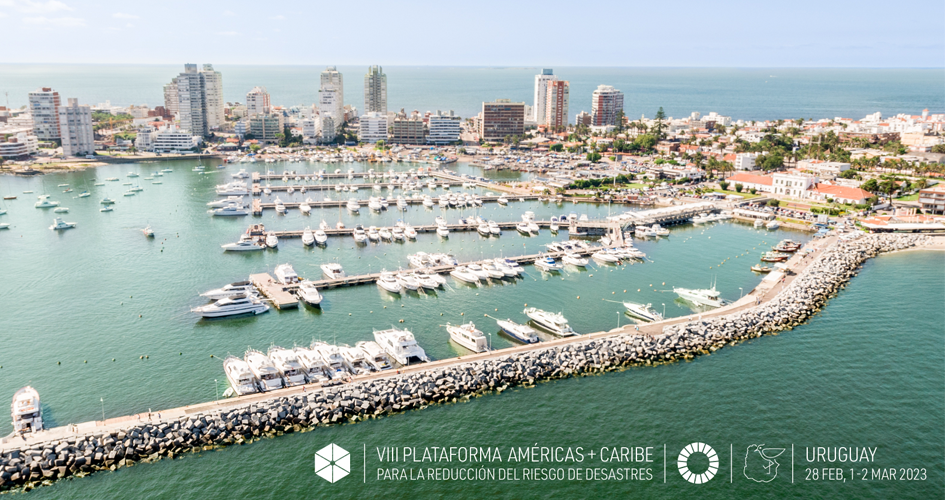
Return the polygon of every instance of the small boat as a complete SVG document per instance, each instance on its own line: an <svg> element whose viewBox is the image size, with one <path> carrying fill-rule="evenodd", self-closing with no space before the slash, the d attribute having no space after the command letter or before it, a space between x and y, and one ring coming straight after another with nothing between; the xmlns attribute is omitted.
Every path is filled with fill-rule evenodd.
<svg viewBox="0 0 945 500"><path fill-rule="evenodd" d="M421 286L419 282L416 277L411 274L399 274L395 276L397 281L400 284L403 290L418 291Z"/></svg>
<svg viewBox="0 0 945 500"><path fill-rule="evenodd" d="M245 216L250 214L242 205L234 204L230 204L224 207L211 210L211 214L214 216Z"/></svg>
<svg viewBox="0 0 945 500"><path fill-rule="evenodd" d="M451 271L450 275L460 281L468 283L472 283L479 284L479 277L475 274L471 272L464 266L458 266Z"/></svg>
<svg viewBox="0 0 945 500"><path fill-rule="evenodd" d="M761 257L761 261L766 262L781 262L786 260L790 258L790 254L781 253L777 252L767 252Z"/></svg>
<svg viewBox="0 0 945 500"><path fill-rule="evenodd" d="M304 302L310 305L319 305L323 298L315 286L313 282L305 280L307 281L302 281L299 287L298 294L299 298Z"/></svg>
<svg viewBox="0 0 945 500"><path fill-rule="evenodd" d="M110 212L114 210L114 208L110 206L106 206L102 208L101 207L100 212Z"/></svg>
<svg viewBox="0 0 945 500"><path fill-rule="evenodd" d="M88 190L84 191L77 196L79 198L85 198L91 196L91 194Z"/></svg>
<svg viewBox="0 0 945 500"><path fill-rule="evenodd" d="M504 206L508 205L509 201L506 197L502 196L501 196L497 199L497 203L502 206Z"/></svg>
<svg viewBox="0 0 945 500"><path fill-rule="evenodd" d="M100 204L107 205L114 204L115 202L114 200L108 197L104 197L100 202Z"/></svg>
<svg viewBox="0 0 945 500"><path fill-rule="evenodd" d="M3 196L3 200L13 200L17 199L17 196L15 195L10 195L8 196Z"/></svg>
<svg viewBox="0 0 945 500"><path fill-rule="evenodd" d="M263 250L265 246L258 244L249 234L242 234L238 242L221 245L224 251L250 251Z"/></svg>
<svg viewBox="0 0 945 500"><path fill-rule="evenodd" d="M618 256L603 250L601 250L592 254L592 258L596 261L609 264L612 263L619 263L620 259Z"/></svg>
<svg viewBox="0 0 945 500"><path fill-rule="evenodd" d="M218 300L224 298L240 295L255 294L255 289L251 282L247 281L241 281L228 284L220 288L201 293L200 296L213 300Z"/></svg>
<svg viewBox="0 0 945 500"><path fill-rule="evenodd" d="M450 336L451 340L464 347L477 353L484 352L489 350L488 340L484 334L475 327L474 323L470 322L462 325L453 325L447 323L446 328Z"/></svg>
<svg viewBox="0 0 945 500"><path fill-rule="evenodd" d="M378 230L378 234L381 240L387 241L391 241L392 239L392 235L391 231L387 228L386 227Z"/></svg>
<svg viewBox="0 0 945 500"><path fill-rule="evenodd" d="M698 305L703 305L711 307L721 307L724 303L714 285L709 289L689 289L678 287L674 287L673 291L682 298Z"/></svg>
<svg viewBox="0 0 945 500"><path fill-rule="evenodd" d="M377 283L378 287L391 293L401 293L403 288L400 282L396 278L393 273L383 271L377 279Z"/></svg>
<svg viewBox="0 0 945 500"><path fill-rule="evenodd" d="M534 265L539 269L544 272L548 272L552 273L561 271L564 268L556 261L551 257L547 256L543 256L538 258L534 261Z"/></svg>
<svg viewBox="0 0 945 500"><path fill-rule="evenodd" d="M309 215L311 211L311 206L310 206L308 201L301 203L299 206L300 211L302 215Z"/></svg>
<svg viewBox="0 0 945 500"><path fill-rule="evenodd" d="M14 434L24 435L26 434L40 431L44 429L40 399L38 392L29 385L18 390L14 395L11 407L11 413L13 424L13 430Z"/></svg>
<svg viewBox="0 0 945 500"><path fill-rule="evenodd" d="M155 237L155 233L150 225L149 225L142 229L143 234L147 237L151 238Z"/></svg>
<svg viewBox="0 0 945 500"><path fill-rule="evenodd" d="M267 247L272 248L278 248L278 238L274 231L270 231L265 238L265 243Z"/></svg>
<svg viewBox="0 0 945 500"><path fill-rule="evenodd" d="M59 206L59 202L50 200L50 195L42 195L38 197L39 201L37 201L34 205L35 208L53 208Z"/></svg>
<svg viewBox="0 0 945 500"><path fill-rule="evenodd" d="M205 318L214 318L247 314L259 315L269 310L269 306L261 299L254 295L237 295L220 299L213 303L207 305L194 308L191 311Z"/></svg>
<svg viewBox="0 0 945 500"><path fill-rule="evenodd" d="M355 228L352 234L353 238L357 244L363 244L368 241L368 237L363 227L359 223Z"/></svg>
<svg viewBox="0 0 945 500"><path fill-rule="evenodd" d="M0 223L0 230L7 230L10 228L10 224L8 223Z"/></svg>
<svg viewBox="0 0 945 500"><path fill-rule="evenodd" d="M444 225L441 225L437 227L436 231L437 235L443 238L448 238L449 236L449 231L448 227Z"/></svg>
<svg viewBox="0 0 945 500"><path fill-rule="evenodd" d="M553 313L532 307L524 309L523 313L531 319L538 326L559 336L571 336L577 334L570 327L566 318L560 313Z"/></svg>
<svg viewBox="0 0 945 500"><path fill-rule="evenodd" d="M489 272L485 270L478 264L473 263L466 266L467 271L477 276L480 281L487 280L491 277Z"/></svg>
<svg viewBox="0 0 945 500"><path fill-rule="evenodd" d="M502 232L497 222L490 220L488 224L491 234L496 236L500 236Z"/></svg>
<svg viewBox="0 0 945 500"><path fill-rule="evenodd" d="M772 267L771 267L759 265L754 265L750 268L752 272L763 273L768 273L774 270L773 269Z"/></svg>
<svg viewBox="0 0 945 500"><path fill-rule="evenodd" d="M65 207L58 207L54 209L54 213L65 213L69 212L69 208Z"/></svg>
<svg viewBox="0 0 945 500"><path fill-rule="evenodd" d="M764 226L765 224L765 222L764 221L760 219L756 219L753 224L754 227L756 228L760 228Z"/></svg>
<svg viewBox="0 0 945 500"><path fill-rule="evenodd" d="M652 304L648 303L646 305L632 302L623 302L623 304L626 309L628 314L634 317L648 322L655 321L660 321L663 319L663 315L651 308Z"/></svg>
<svg viewBox="0 0 945 500"><path fill-rule="evenodd" d="M780 228L780 223L776 220L772 220L765 224L765 228L769 230L776 230Z"/></svg>
<svg viewBox="0 0 945 500"><path fill-rule="evenodd" d="M795 252L801 248L801 243L792 241L793 240L783 240L776 245L774 248L775 251L786 253L791 253Z"/></svg>
<svg viewBox="0 0 945 500"><path fill-rule="evenodd" d="M320 266L324 276L327 279L336 279L345 278L346 274L341 265L337 263L328 263Z"/></svg>
<svg viewBox="0 0 945 500"><path fill-rule="evenodd" d="M562 259L563 263L566 264L578 267L586 267L589 261L585 258L581 257L574 253L566 253Z"/></svg>
<svg viewBox="0 0 945 500"><path fill-rule="evenodd" d="M370 226L367 232L367 237L372 241L380 241L380 236L378 230L376 226Z"/></svg>
<svg viewBox="0 0 945 500"><path fill-rule="evenodd" d="M319 229L314 232L314 240L317 245L322 246L326 245L328 237L324 230Z"/></svg>
<svg viewBox="0 0 945 500"><path fill-rule="evenodd" d="M53 224L48 228L51 230L63 230L77 227L75 222L64 222L61 217L57 217L53 220Z"/></svg>
<svg viewBox="0 0 945 500"><path fill-rule="evenodd" d="M406 240L404 228L400 227L394 227L391 231L391 236L394 241L404 241Z"/></svg>
<svg viewBox="0 0 945 500"><path fill-rule="evenodd" d="M310 227L306 227L302 235L302 241L303 245L308 246L312 246L315 241L314 235Z"/></svg>
<svg viewBox="0 0 945 500"><path fill-rule="evenodd" d="M539 338L536 331L527 325L517 323L509 319L505 320L496 320L498 325L504 333L521 342L526 343L535 343L539 341Z"/></svg>

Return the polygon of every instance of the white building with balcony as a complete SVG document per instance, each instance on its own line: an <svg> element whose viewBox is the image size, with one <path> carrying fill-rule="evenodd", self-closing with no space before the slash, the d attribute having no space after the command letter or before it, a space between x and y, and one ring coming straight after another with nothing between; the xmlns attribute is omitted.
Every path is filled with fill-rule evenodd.
<svg viewBox="0 0 945 500"><path fill-rule="evenodd" d="M431 144L440 145L449 144L460 140L461 130L460 117L454 115L452 110L445 114L437 110L436 115L430 115L428 119L428 133L426 142Z"/></svg>
<svg viewBox="0 0 945 500"><path fill-rule="evenodd" d="M63 156L85 156L94 152L94 136L92 123L91 108L87 105L79 105L77 99L69 97L67 105L58 107L59 126L61 137Z"/></svg>
<svg viewBox="0 0 945 500"><path fill-rule="evenodd" d="M386 141L388 136L388 119L387 115L379 112L370 112L361 116L359 120L360 125L359 132L359 141L369 143L375 143L381 140Z"/></svg>

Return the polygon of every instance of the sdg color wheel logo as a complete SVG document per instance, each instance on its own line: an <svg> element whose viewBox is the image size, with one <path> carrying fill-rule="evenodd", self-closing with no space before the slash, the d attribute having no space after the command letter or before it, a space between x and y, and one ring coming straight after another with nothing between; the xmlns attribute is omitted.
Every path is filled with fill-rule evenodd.
<svg viewBox="0 0 945 500"><path fill-rule="evenodd" d="M350 471L350 454L342 448L333 443L315 453L314 464L316 474L331 483L333 483L347 476Z"/></svg>
<svg viewBox="0 0 945 500"><path fill-rule="evenodd" d="M696 442L688 445L681 451L678 457L678 469L683 478L689 482L695 484L702 484L708 482L715 476L718 471L719 462L718 455L712 447L704 443ZM688 461L691 455L697 453L703 454L708 458L709 464L705 472L698 474L693 473L689 468Z"/></svg>

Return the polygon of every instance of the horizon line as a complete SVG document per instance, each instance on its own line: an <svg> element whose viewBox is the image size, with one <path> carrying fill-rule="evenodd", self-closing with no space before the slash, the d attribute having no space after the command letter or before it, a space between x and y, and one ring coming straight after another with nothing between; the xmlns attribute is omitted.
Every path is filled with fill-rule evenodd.
<svg viewBox="0 0 945 500"><path fill-rule="evenodd" d="M554 67L567 68L635 69L860 69L873 70L886 69L945 70L945 66L670 66L609 66L587 65L558 65L554 64L534 65L479 65L471 64L467 65L457 64L447 65L425 64L398 64L386 65L380 66L397 68L408 67L506 69L526 69ZM0 66L27 65L37 66L42 65L69 65L73 66L92 65L125 66L165 66L191 64L186 62L158 62L148 63L136 62L132 63L128 62L0 62ZM232 66L307 67L321 67L327 64L260 63L256 64L200 61L202 63ZM327 63L328 66L360 66L365 64L351 63Z"/></svg>

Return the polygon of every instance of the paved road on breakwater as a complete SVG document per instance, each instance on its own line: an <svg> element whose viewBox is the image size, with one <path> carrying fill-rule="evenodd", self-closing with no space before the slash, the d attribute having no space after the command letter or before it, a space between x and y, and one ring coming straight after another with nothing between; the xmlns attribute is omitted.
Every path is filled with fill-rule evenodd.
<svg viewBox="0 0 945 500"><path fill-rule="evenodd" d="M4 438L0 444L0 451L23 448L30 445L64 439L77 435L88 435L121 430L147 422L156 423L164 421L174 421L184 416L237 408L264 401L274 400L286 396L321 391L321 385L310 384L253 395L227 399L169 409L160 409L149 413L143 413L108 419L104 421L93 421L59 427L40 432L27 438ZM658 335L667 326L696 319L700 315L691 315L642 326L638 331L633 325L612 330L501 349L490 352L444 359L423 364L410 366L394 372L388 371L357 377L353 381L363 381L400 376L474 361L499 358L512 354L548 348L624 334ZM756 301L763 303L772 299L793 280L794 276L786 276L784 284L780 286L770 281L763 281L747 295L734 303L702 314L702 318L724 315L754 306ZM810 248L815 251L808 258L801 258L800 252L787 262L794 273L799 274L836 242L837 238L834 236L810 242L804 249Z"/></svg>

